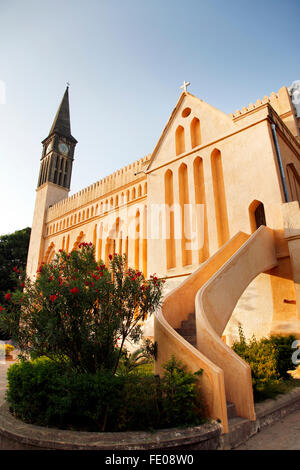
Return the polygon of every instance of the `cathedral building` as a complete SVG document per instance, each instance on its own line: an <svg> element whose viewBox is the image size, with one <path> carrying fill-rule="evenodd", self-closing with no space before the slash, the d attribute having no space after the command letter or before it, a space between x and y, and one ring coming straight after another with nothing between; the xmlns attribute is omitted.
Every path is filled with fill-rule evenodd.
<svg viewBox="0 0 300 470"><path fill-rule="evenodd" d="M229 115L218 110L187 91L185 82L178 101L152 153L118 170L75 194L69 196L74 155L77 142L71 133L69 106L69 91L67 87L48 136L42 141L43 145L26 273L33 279L41 262L50 262L59 249L75 250L81 241L93 242L97 259L107 262L109 253L126 253L129 265L143 272L146 277L152 274L166 278L167 292L179 286L240 233L253 234L263 225L271 229L277 263L247 283L222 334L223 339L229 346L236 337L239 322L243 326L246 336L255 334L259 337L275 332L300 333L300 294L299 290L300 268L296 262L300 247L294 246L300 226L295 221L299 220L300 182L300 113L297 107L298 81L292 89L284 88Z"/></svg>

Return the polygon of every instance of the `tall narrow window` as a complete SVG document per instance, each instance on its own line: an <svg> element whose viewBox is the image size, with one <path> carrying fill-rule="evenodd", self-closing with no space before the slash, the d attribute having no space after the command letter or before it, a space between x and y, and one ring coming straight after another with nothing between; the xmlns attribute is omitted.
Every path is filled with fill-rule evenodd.
<svg viewBox="0 0 300 470"><path fill-rule="evenodd" d="M67 254L69 251L70 236L70 235L67 236L66 249Z"/></svg>
<svg viewBox="0 0 300 470"><path fill-rule="evenodd" d="M165 193L166 215L166 247L167 269L175 268L176 264L175 246L174 229L174 212L175 211L171 210L174 203L173 188L173 174L171 170L168 170L165 175Z"/></svg>
<svg viewBox="0 0 300 470"><path fill-rule="evenodd" d="M140 213L141 212L137 211L135 219L135 269L138 270L139 270L139 257L140 249L139 251L140 237Z"/></svg>
<svg viewBox="0 0 300 470"><path fill-rule="evenodd" d="M96 250L97 238L97 223L94 227L93 236L93 245L95 250Z"/></svg>
<svg viewBox="0 0 300 470"><path fill-rule="evenodd" d="M221 156L221 152L216 148L211 155L211 160L212 174L214 194L215 205L216 221L218 237L218 243L220 248L223 245L228 241L229 237L228 215L227 212L226 198L224 182L222 162Z"/></svg>
<svg viewBox="0 0 300 470"><path fill-rule="evenodd" d="M197 228L199 239L200 244L199 249L199 264L206 260L209 256L208 239L208 231L207 216L206 203L205 190L204 175L203 162L202 158L198 157L194 161L193 166L194 174L195 196L195 203L198 205L202 205L200 213L198 212L201 217L201 220L197 221Z"/></svg>
<svg viewBox="0 0 300 470"><path fill-rule="evenodd" d="M103 225L101 222L99 233L98 246L98 250L97 259L99 262L102 258L102 239L103 229Z"/></svg>
<svg viewBox="0 0 300 470"><path fill-rule="evenodd" d="M178 126L175 136L176 150L176 156L185 152L185 134L184 129L182 126Z"/></svg>
<svg viewBox="0 0 300 470"><path fill-rule="evenodd" d="M264 206L262 202L257 200L255 200L250 204L249 209L249 213L251 232L253 233L262 225L266 225L266 220Z"/></svg>
<svg viewBox="0 0 300 470"><path fill-rule="evenodd" d="M191 243L190 236L190 229L191 225L189 208L188 175L187 165L183 163L179 169L179 196L181 211L181 238L182 260L182 265L184 266L192 264L192 251L187 245Z"/></svg>
<svg viewBox="0 0 300 470"><path fill-rule="evenodd" d="M191 138L191 144L192 148L199 146L201 143L201 138L200 123L199 119L195 117L192 121L190 126Z"/></svg>
<svg viewBox="0 0 300 470"><path fill-rule="evenodd" d="M143 273L146 279L147 275L147 206L144 206L143 217L143 244L142 248L143 252Z"/></svg>

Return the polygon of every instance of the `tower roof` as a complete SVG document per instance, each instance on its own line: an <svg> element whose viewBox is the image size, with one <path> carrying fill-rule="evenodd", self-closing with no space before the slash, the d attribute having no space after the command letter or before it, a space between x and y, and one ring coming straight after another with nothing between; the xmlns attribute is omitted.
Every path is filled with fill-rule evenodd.
<svg viewBox="0 0 300 470"><path fill-rule="evenodd" d="M62 136L66 137L76 142L77 142L71 134L70 116L69 105L69 95L68 91L69 87L67 86L63 97L55 117L51 128L48 137L52 135L53 133L57 133Z"/></svg>

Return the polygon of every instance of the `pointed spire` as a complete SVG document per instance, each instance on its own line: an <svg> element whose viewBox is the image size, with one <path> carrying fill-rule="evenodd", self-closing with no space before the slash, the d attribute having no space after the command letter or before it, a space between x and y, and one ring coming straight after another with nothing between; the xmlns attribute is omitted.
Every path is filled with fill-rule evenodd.
<svg viewBox="0 0 300 470"><path fill-rule="evenodd" d="M69 85L67 85L65 92L57 112L51 128L48 137L55 132L65 137L75 140L71 134L70 116L69 105L69 95L68 93Z"/></svg>

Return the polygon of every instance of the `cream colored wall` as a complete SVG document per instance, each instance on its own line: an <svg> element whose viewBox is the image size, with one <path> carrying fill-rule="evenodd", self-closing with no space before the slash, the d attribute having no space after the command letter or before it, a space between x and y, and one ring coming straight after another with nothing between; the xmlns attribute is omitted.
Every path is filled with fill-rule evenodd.
<svg viewBox="0 0 300 470"><path fill-rule="evenodd" d="M63 247L63 237L65 249L68 237L70 251L82 232L81 241L94 242L96 229L96 256L99 257L99 243L101 223L108 233L118 217L123 218L122 210L129 209L133 215L140 205L141 219L139 250L139 269L144 269L146 253L143 238L148 232L147 251L147 274L155 273L159 276L169 278L166 291L176 286L187 276L199 267L199 251L193 250L191 264L182 267L181 240L175 240L176 252L175 268L166 268L166 241L159 238L155 240L150 232L151 226L151 208L156 204L160 206L165 203L165 172L170 169L173 174L174 203L179 203L179 168L183 163L187 166L189 203L196 203L193 162L200 157L203 161L209 257L219 249L216 216L214 181L210 156L216 149L221 152L229 232L228 239L240 231L251 233L249 206L255 199L264 203L267 225L275 230L277 256L282 260L282 272L284 272L289 254L287 244L284 239L281 206L283 197L274 144L269 121L271 105L282 115L294 133L290 102L285 88L278 93L229 116L190 94L182 94L170 119L153 153L147 174L143 173L149 161L148 156L122 169L68 198L65 190L54 187L46 192L54 196L48 200L42 191L37 198L33 227L38 226L33 231L28 260L28 268L31 273L37 269L36 250L40 250L39 259L49 260L53 253ZM227 327L228 342L232 341L238 321L242 322L248 335L254 333L264 335L272 323L271 314L273 310L289 315L290 311L286 304L282 310L282 301L275 293L281 275L280 266L274 276L261 275L250 285L239 302ZM284 165L292 161L300 174L300 166L294 151L279 132L278 137ZM200 120L201 141L197 147L192 148L191 123L196 116ZM176 129L181 125L185 130L185 152L176 156ZM128 265L135 266L136 241L129 234L128 247ZM285 282L284 295L293 296L292 279ZM143 210L147 206L147 229L143 225ZM105 240L102 236L101 259L105 258ZM121 203L122 192L125 198L128 190L130 195L129 202ZM106 213L103 209L107 200L109 205L112 198L113 204ZM53 204L45 213L45 223L43 229L43 209ZM182 111L191 108L190 115L183 117ZM199 227L192 218L194 228ZM137 195L141 185L141 196ZM136 196L131 195L135 187ZM118 240L115 251L119 251ZM178 219L177 228L182 223ZM85 220L81 220L85 211ZM75 214L78 220L74 224ZM125 248L123 239L122 252ZM81 219L78 223L79 212Z"/></svg>
<svg viewBox="0 0 300 470"><path fill-rule="evenodd" d="M67 197L68 191L51 183L48 183L37 189L33 220L27 261L27 274L30 278L34 277L41 261L44 251L44 238L43 236L45 220L45 208Z"/></svg>

